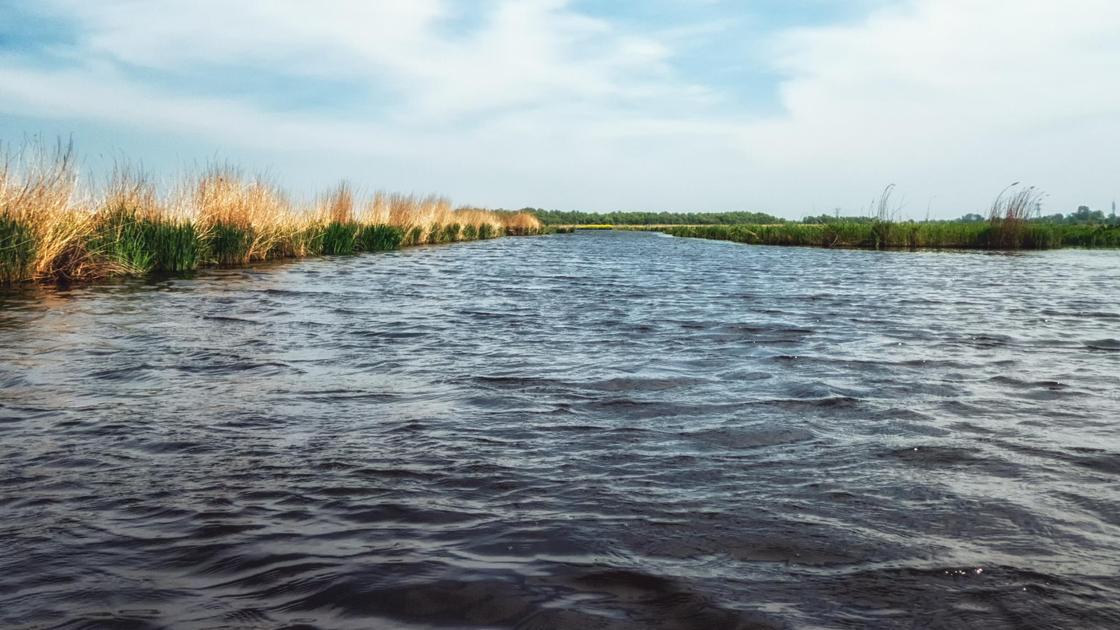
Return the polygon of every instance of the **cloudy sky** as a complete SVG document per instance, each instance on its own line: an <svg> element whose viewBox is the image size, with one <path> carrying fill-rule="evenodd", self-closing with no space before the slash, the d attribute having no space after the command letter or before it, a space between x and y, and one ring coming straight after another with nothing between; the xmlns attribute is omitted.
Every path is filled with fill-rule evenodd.
<svg viewBox="0 0 1120 630"><path fill-rule="evenodd" d="M463 203L512 208L525 206L590 210L762 210L790 217L842 209L859 213L885 184L896 183L903 216L953 217L984 208L1006 184L1020 179L1047 191L1046 210L1070 211L1081 203L1105 210L1120 193L1120 8L1115 0L652 0L628 4L606 0L239 0L0 0L0 140L16 144L31 135L72 137L91 171L125 155L155 171L178 171L219 159L267 173L295 192L310 193L345 178L365 188L444 193Z"/></svg>

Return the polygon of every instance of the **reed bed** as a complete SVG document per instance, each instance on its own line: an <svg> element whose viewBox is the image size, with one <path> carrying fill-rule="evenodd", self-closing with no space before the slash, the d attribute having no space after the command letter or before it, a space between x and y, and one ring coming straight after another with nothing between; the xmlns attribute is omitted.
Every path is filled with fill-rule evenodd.
<svg viewBox="0 0 1120 630"><path fill-rule="evenodd" d="M0 284L9 285L24 282L63 282L159 272L183 272L211 266L240 266L268 260L391 250L403 247L543 233L541 223L532 214L501 212L471 207L455 208L447 198L377 192L364 198L345 181L312 202L296 203L283 190L265 179L249 177L233 167L215 167L184 179L168 193L161 193L153 178L135 168L119 167L103 188L84 192L80 185L72 146L61 144L49 150L39 146L0 154Z"/></svg>
<svg viewBox="0 0 1120 630"><path fill-rule="evenodd" d="M1049 249L1067 247L1120 248L1120 225L1063 224L1041 220L1036 217L1043 194L1034 187L1021 187L1017 182L1005 188L995 199L988 212L988 221L959 221L939 222L894 221L898 209L891 210L890 199L895 185L890 185L871 203L875 213L866 220L840 220L823 223L798 223L780 222L765 224L665 226L637 229L652 229L677 236L724 240L750 244L878 249L983 249L998 250Z"/></svg>
<svg viewBox="0 0 1120 630"><path fill-rule="evenodd" d="M655 229L675 236L723 240L749 244L838 248L879 249L987 249L996 250L1049 249L1067 247L1120 248L1120 227L1099 225L1065 225L1020 221L1006 222L1001 219L984 222L902 222L878 221L869 223L841 222L826 224L806 224L671 226Z"/></svg>
<svg viewBox="0 0 1120 630"><path fill-rule="evenodd" d="M865 216L844 217L824 215L794 222L761 213L659 213L637 212L601 214L582 212L536 211L546 225L559 225L578 230L621 230L656 231L678 236L730 241L762 245L880 249L985 249L998 250L1047 249L1067 247L1098 248L1120 248L1120 223L1098 211L1095 223L1084 220L1093 214L1088 207L1079 208L1077 215L1041 217L1040 207L1044 194L1033 186L1024 187L1016 181L999 193L989 208L987 221L975 213L956 221L897 221L903 205L891 202L896 185L890 184L871 200Z"/></svg>

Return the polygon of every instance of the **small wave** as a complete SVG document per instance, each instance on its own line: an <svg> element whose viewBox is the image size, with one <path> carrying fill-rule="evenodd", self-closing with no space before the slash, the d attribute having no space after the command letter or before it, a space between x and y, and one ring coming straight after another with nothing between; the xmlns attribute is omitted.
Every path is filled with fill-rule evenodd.
<svg viewBox="0 0 1120 630"><path fill-rule="evenodd" d="M252 324L257 325L261 323L255 320L227 315L201 315L202 319L222 323Z"/></svg>
<svg viewBox="0 0 1120 630"><path fill-rule="evenodd" d="M1079 466L1090 469L1094 471L1116 476L1120 476L1120 453L1103 453L1093 456L1085 456L1073 458L1073 462Z"/></svg>
<svg viewBox="0 0 1120 630"><path fill-rule="evenodd" d="M1120 351L1120 339L1114 338L1105 338L1101 339L1085 342L1086 347L1093 350L1112 351Z"/></svg>
<svg viewBox="0 0 1120 630"><path fill-rule="evenodd" d="M801 428L789 427L790 428L726 429L717 429L689 432L678 434L685 438L714 446L723 449L748 449L809 441L815 438L816 434L809 430Z"/></svg>

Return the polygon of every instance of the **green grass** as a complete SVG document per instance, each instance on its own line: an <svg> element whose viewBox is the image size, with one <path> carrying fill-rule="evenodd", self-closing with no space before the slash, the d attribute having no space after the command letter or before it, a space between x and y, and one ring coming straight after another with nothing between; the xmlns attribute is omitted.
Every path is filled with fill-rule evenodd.
<svg viewBox="0 0 1120 630"><path fill-rule="evenodd" d="M150 270L162 272L181 272L195 270L200 266L205 256L204 245L195 226L191 222L174 223L151 221L142 222L145 246L150 253Z"/></svg>
<svg viewBox="0 0 1120 630"><path fill-rule="evenodd" d="M207 244L201 237L195 225L189 222L160 221L139 217L136 212L125 208L120 208L108 212L101 217L87 246L87 250L111 263L110 267L120 273L133 274L155 271L166 272L182 272L196 269L204 262Z"/></svg>
<svg viewBox="0 0 1120 630"><path fill-rule="evenodd" d="M219 223L212 226L204 238L205 249L208 253L208 262L220 266L233 266L243 264L248 258L254 237L252 229L225 223Z"/></svg>
<svg viewBox="0 0 1120 630"><path fill-rule="evenodd" d="M100 258L110 261L112 269L122 273L146 273L152 269L154 256L147 246L146 231L142 222L137 216L135 211L127 208L117 208L106 213L99 221L89 244L88 249Z"/></svg>
<svg viewBox="0 0 1120 630"><path fill-rule="evenodd" d="M358 236L358 243L361 250L368 252L385 251L400 248L406 234L403 229L393 226L377 224L363 226Z"/></svg>
<svg viewBox="0 0 1120 630"><path fill-rule="evenodd" d="M927 223L878 221L868 222L841 222L825 224L807 224L672 226L652 229L676 236L722 240L751 244L876 249L996 249L1000 250L1047 249L1066 247L1120 247L1120 227L1071 225L996 220L987 222L931 222Z"/></svg>
<svg viewBox="0 0 1120 630"><path fill-rule="evenodd" d="M335 221L326 225L322 232L322 241L321 254L326 255L353 255L358 249L358 239L360 231L360 226L352 222L341 222Z"/></svg>
<svg viewBox="0 0 1120 630"><path fill-rule="evenodd" d="M266 252L252 252L255 234L252 229L220 222L203 233L192 223L159 221L138 218L135 212L122 209L108 213L101 219L88 248L113 265L119 273L140 274L155 271L189 271L205 266L235 266L245 264L252 253L253 259L330 255L342 255L393 250L408 245L421 245L425 236L423 228L415 227L408 231L391 225L333 221L325 224L313 224L277 242ZM9 219L0 216L0 282L11 284L28 276L27 267L34 258L33 240L29 230ZM492 228L452 224L431 228L427 242L441 243L482 238L492 235Z"/></svg>
<svg viewBox="0 0 1120 630"><path fill-rule="evenodd" d="M1062 225L1060 226L1053 226L1060 229L1060 241L1058 246L1096 248L1120 248L1120 226L1086 225Z"/></svg>
<svg viewBox="0 0 1120 630"><path fill-rule="evenodd" d="M34 259L35 249L35 242L31 228L11 218L0 215L0 284L12 284L30 275L30 268Z"/></svg>

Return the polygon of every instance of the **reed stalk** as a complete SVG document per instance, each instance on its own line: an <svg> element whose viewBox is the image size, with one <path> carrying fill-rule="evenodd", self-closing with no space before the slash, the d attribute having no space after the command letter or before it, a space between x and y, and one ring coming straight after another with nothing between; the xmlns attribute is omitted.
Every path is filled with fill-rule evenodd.
<svg viewBox="0 0 1120 630"><path fill-rule="evenodd" d="M0 284L7 285L30 281L60 282L159 272L183 272L209 266L239 266L261 261L319 255L343 255L394 249L404 246L483 239L509 234L541 234L541 224L532 214L498 212L472 207L455 208L447 198L378 192L365 199L344 181L309 205L295 202L279 187L265 179L248 177L232 166L215 166L184 180L170 192L162 193L151 177L137 169L119 166L100 190L80 192L73 146L67 143L45 148L40 142L12 151L0 145Z"/></svg>

